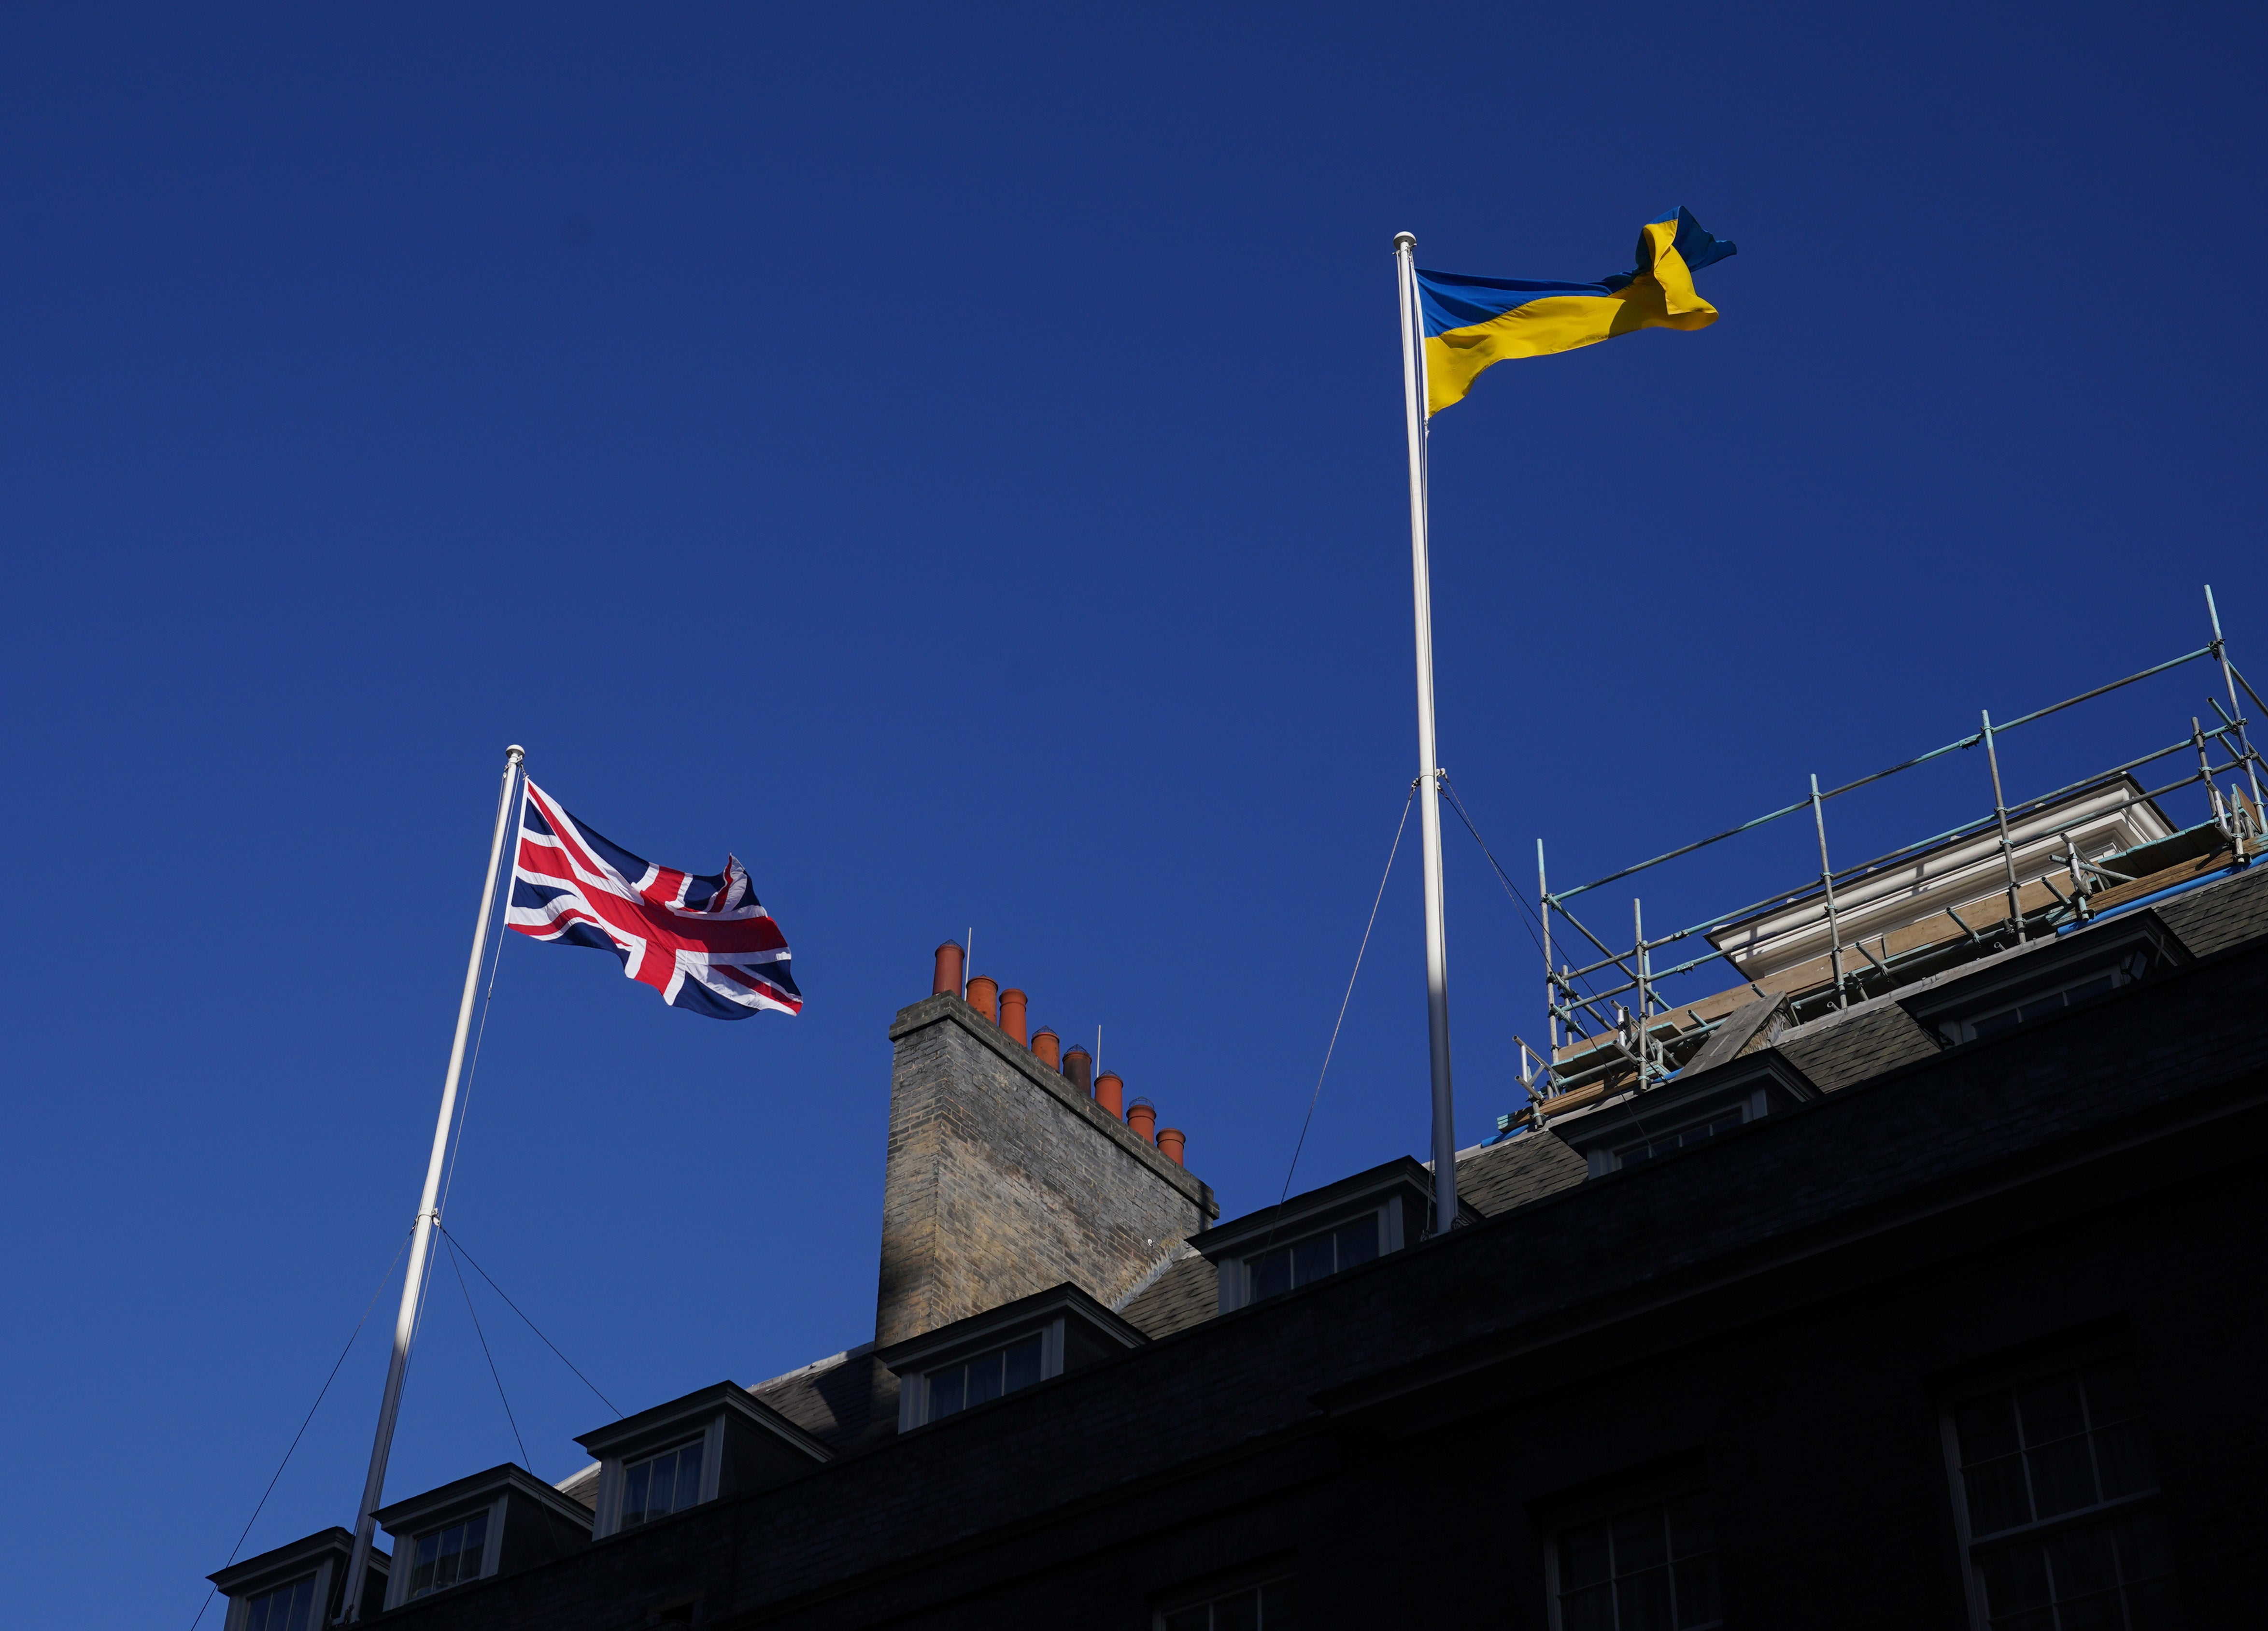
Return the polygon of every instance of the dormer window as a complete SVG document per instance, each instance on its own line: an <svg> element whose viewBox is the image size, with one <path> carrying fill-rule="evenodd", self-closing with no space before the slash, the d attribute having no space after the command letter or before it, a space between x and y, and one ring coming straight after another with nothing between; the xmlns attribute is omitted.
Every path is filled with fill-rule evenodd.
<svg viewBox="0 0 2268 1631"><path fill-rule="evenodd" d="M626 1529L681 1510L700 1501L704 1456L704 1441L697 1437L625 1466L621 1527Z"/></svg>
<svg viewBox="0 0 2268 1631"><path fill-rule="evenodd" d="M489 1525L485 1509L453 1524L420 1535L415 1540L407 1597L411 1600L482 1575Z"/></svg>
<svg viewBox="0 0 2268 1631"><path fill-rule="evenodd" d="M1959 1046L2038 1022L2186 963L2189 956L2147 911L2007 956L2005 959L1954 978L1905 1000L1906 1010L1944 1047Z"/></svg>
<svg viewBox="0 0 2268 1631"><path fill-rule="evenodd" d="M1432 1172L1424 1164L1406 1156L1196 1236L1189 1244L1216 1266L1219 1312L1226 1313L1313 1285L1374 1260L1424 1238L1432 1222ZM1467 1205L1460 1205L1465 1221L1478 1221L1481 1214Z"/></svg>
<svg viewBox="0 0 2268 1631"><path fill-rule="evenodd" d="M319 1631L342 1618L344 1580L353 1548L353 1538L345 1529L333 1527L259 1556L232 1565L210 1577L229 1603L220 1631ZM387 1584L389 1555L383 1548L372 1548L366 1570L361 1618L372 1619L383 1609Z"/></svg>
<svg viewBox="0 0 2268 1631"><path fill-rule="evenodd" d="M1993 1035L2139 980L2151 971L2152 962L2149 948L2138 948L2103 970L2087 972L2068 982L1973 1015L1946 1020L1940 1023L1940 1034L1949 1046Z"/></svg>
<svg viewBox="0 0 2268 1631"><path fill-rule="evenodd" d="M513 1464L505 1464L379 1509L375 1521L396 1539L395 1562L384 1604L388 1610L482 1579L507 1575L587 1545L590 1539L589 1510Z"/></svg>
<svg viewBox="0 0 2268 1631"><path fill-rule="evenodd" d="M316 1582L313 1574L248 1599L244 1631L311 1631Z"/></svg>
<svg viewBox="0 0 2268 1631"><path fill-rule="evenodd" d="M1042 1380L1046 1344L1043 1333L1035 1332L1027 1338L964 1362L924 1373L928 1405L924 1420L933 1421L998 1398Z"/></svg>
<svg viewBox="0 0 2268 1631"><path fill-rule="evenodd" d="M1749 1118L1749 1105L1743 1104L1721 1113L1698 1119L1681 1128L1656 1134L1613 1151L1614 1162L1617 1168L1626 1168L1667 1155L1742 1125Z"/></svg>
<svg viewBox="0 0 2268 1631"><path fill-rule="evenodd" d="M1583 1156L1592 1178L1657 1162L1817 1097L1818 1090L1782 1053L1769 1050L1686 1073L1640 1091L1628 1089L1613 1097L1550 1118L1550 1132Z"/></svg>
<svg viewBox="0 0 2268 1631"><path fill-rule="evenodd" d="M1380 1255L1381 1210L1372 1210L1337 1228L1322 1231L1244 1259L1251 1301L1259 1301L1313 1282L1354 1266L1373 1260Z"/></svg>
<svg viewBox="0 0 2268 1631"><path fill-rule="evenodd" d="M899 1430L905 1433L959 1414L1147 1341L1143 1333L1074 1286L1064 1284L953 1323L877 1351L876 1358L899 1377Z"/></svg>
<svg viewBox="0 0 2268 1631"><path fill-rule="evenodd" d="M719 1383L578 1437L598 1465L592 1491L593 1537L601 1539L663 1520L708 1501L774 1486L831 1459L831 1450L736 1383Z"/></svg>

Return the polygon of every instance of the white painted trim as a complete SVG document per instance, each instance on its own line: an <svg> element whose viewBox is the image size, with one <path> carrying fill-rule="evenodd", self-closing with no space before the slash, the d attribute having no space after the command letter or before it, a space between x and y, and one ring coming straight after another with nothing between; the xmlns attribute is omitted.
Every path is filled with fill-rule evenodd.
<svg viewBox="0 0 2268 1631"><path fill-rule="evenodd" d="M945 1359L901 1376L898 1431L903 1435L928 1423L929 1378L932 1370L948 1369L1017 1344L1036 1333L1042 1338L1041 1382L1064 1374L1067 1316L1058 1312L1040 1325L1013 1326L985 1334L981 1347L960 1349L958 1358Z"/></svg>
<svg viewBox="0 0 2268 1631"><path fill-rule="evenodd" d="M408 1536L394 1536L394 1565L387 1572L384 1610L390 1612L404 1605L413 1573L417 1544L423 1538L440 1532L484 1510L488 1518L480 1571L475 1578L489 1578L497 1572L500 1556L508 1492L499 1492L485 1508L476 1506L460 1509L447 1518L425 1525Z"/></svg>
<svg viewBox="0 0 2268 1631"><path fill-rule="evenodd" d="M652 1459L698 1439L703 1447L703 1467L696 1504L716 1500L720 1488L724 1442L726 1430L726 1412L721 1410L703 1421L689 1420L674 1424L674 1432L630 1453L620 1453L601 1458L593 1526L593 1540L622 1532L622 1508L628 1466Z"/></svg>
<svg viewBox="0 0 2268 1631"><path fill-rule="evenodd" d="M507 1496L501 1491L490 1505L488 1524L479 1578L490 1578L498 1572L507 1507Z"/></svg>
<svg viewBox="0 0 2268 1631"><path fill-rule="evenodd" d="M248 1623L250 1603L257 1598L293 1586L309 1576L294 1572L255 1592L229 1598L222 1631L244 1631ZM313 1583L308 1631L323 1631L328 1609L328 1594L336 1558L323 1554L313 1567Z"/></svg>
<svg viewBox="0 0 2268 1631"><path fill-rule="evenodd" d="M701 1437L703 1453L700 1484L696 1504L714 1501L719 1493L726 1418L720 1413L710 1421Z"/></svg>
<svg viewBox="0 0 2268 1631"><path fill-rule="evenodd" d="M1218 1279L1219 1312L1227 1314L1254 1303L1250 1266L1251 1258L1263 1254L1256 1246L1252 1251L1239 1253L1220 1265ZM1381 1257L1403 1249L1406 1244L1402 1193L1391 1193L1367 1210L1377 1219ZM1272 1253L1344 1227L1363 1216L1365 1209L1335 1214L1326 1210L1317 1214L1329 1221L1302 1220L1299 1231L1266 1244L1266 1252Z"/></svg>
<svg viewBox="0 0 2268 1631"><path fill-rule="evenodd" d="M601 1458L593 1511L593 1539L600 1539L618 1532L626 1463L622 1458Z"/></svg>
<svg viewBox="0 0 2268 1631"><path fill-rule="evenodd" d="M1900 867L1836 890L1841 941L1845 947L1920 920L1950 905L1957 909L1975 901L2005 900L2007 873L1999 830L1995 828L1912 859ZM2173 835L2159 811L2145 802L2124 803L2142 789L2128 777L2010 823L2012 857L2020 883L2062 872L2067 836L2085 858L2133 847ZM1758 979L1828 952L1830 935L1824 903L1812 902L1708 935L1747 979Z"/></svg>

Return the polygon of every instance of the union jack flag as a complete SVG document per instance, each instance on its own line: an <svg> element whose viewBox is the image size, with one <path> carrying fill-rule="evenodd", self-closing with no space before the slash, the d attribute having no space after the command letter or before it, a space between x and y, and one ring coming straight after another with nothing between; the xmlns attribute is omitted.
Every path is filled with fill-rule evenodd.
<svg viewBox="0 0 2268 1631"><path fill-rule="evenodd" d="M654 987L667 1004L721 1019L740 1019L766 1009L796 1014L803 1002L790 970L791 953L776 922L754 897L746 871L731 855L721 875L696 875L653 865L599 835L531 783L525 782L521 833L506 916L507 926L538 940L608 949L622 961L626 977Z"/></svg>

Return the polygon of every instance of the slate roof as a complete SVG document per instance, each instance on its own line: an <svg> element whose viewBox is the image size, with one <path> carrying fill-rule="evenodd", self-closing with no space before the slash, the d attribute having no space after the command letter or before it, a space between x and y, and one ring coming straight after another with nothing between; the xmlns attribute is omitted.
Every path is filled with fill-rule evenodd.
<svg viewBox="0 0 2268 1631"><path fill-rule="evenodd" d="M2192 955L2201 957L2268 933L2268 866L2256 866L2245 872L2157 904L2151 909Z"/></svg>
<svg viewBox="0 0 2268 1631"><path fill-rule="evenodd" d="M841 1455L895 1435L898 1380L873 1357L874 1344L869 1342L750 1387L751 1393Z"/></svg>
<svg viewBox="0 0 2268 1631"><path fill-rule="evenodd" d="M1458 1199L1491 1217L1564 1188L1583 1182L1587 1172L1586 1160L1548 1130L1462 1153L1457 1162Z"/></svg>
<svg viewBox="0 0 2268 1631"><path fill-rule="evenodd" d="M1784 1032L1773 1045L1821 1090L1830 1091L1879 1074L1914 1059L1932 1056L1941 1050L1930 1036L1896 1001L1886 997Z"/></svg>
<svg viewBox="0 0 2268 1631"><path fill-rule="evenodd" d="M1213 1265L1185 1244L1157 1277L1125 1302L1116 1311L1152 1339L1211 1318L1218 1311L1218 1275Z"/></svg>

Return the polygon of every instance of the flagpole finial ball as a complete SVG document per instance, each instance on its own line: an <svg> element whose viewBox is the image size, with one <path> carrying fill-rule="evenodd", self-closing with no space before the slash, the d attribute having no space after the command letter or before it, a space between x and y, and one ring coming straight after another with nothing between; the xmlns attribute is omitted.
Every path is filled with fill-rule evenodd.
<svg viewBox="0 0 2268 1631"><path fill-rule="evenodd" d="M1397 252L1406 248L1414 248L1417 240L1413 233L1405 231L1395 233L1393 242Z"/></svg>
<svg viewBox="0 0 2268 1631"><path fill-rule="evenodd" d="M517 763L524 759L525 754L524 749L519 744L511 744L506 748L508 760Z"/></svg>

